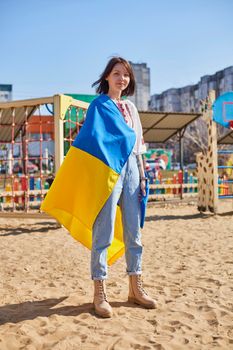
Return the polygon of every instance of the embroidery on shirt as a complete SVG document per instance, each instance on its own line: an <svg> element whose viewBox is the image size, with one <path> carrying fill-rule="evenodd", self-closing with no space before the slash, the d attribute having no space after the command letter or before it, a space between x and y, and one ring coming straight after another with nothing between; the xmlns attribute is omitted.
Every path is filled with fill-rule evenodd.
<svg viewBox="0 0 233 350"><path fill-rule="evenodd" d="M123 116L126 123L129 124L130 124L130 120L132 125L130 125L133 129L134 125L133 119L128 105L128 104L123 102L122 100L122 102L118 102L117 105Z"/></svg>

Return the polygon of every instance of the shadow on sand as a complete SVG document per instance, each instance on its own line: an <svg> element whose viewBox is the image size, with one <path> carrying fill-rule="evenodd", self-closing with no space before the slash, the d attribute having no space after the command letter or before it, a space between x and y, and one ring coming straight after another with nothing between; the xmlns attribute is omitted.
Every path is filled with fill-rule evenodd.
<svg viewBox="0 0 233 350"><path fill-rule="evenodd" d="M58 307L54 307L69 297L66 296L64 297L47 299L39 301L31 301L25 302L18 304L5 305L0 307L0 326L6 323L16 323L27 320L32 320L38 317L48 317L52 315L73 316L77 316L83 313L88 313L99 318L99 317L95 315L92 303L86 303L79 305L74 305ZM111 306L115 308L123 307L138 308L142 308L138 305L132 304L128 302L110 302Z"/></svg>
<svg viewBox="0 0 233 350"><path fill-rule="evenodd" d="M28 225L28 227L5 227L7 226L1 227L0 225L0 237L9 236L16 236L22 234L29 234L35 232L40 232L42 233L61 228L61 226L56 222L48 222L44 221L46 222L40 222L35 225L35 224Z"/></svg>
<svg viewBox="0 0 233 350"><path fill-rule="evenodd" d="M212 213L201 213L199 212L194 214L180 215L157 215L147 216L145 219L145 221L158 221L162 220L166 221L175 220L185 220L202 219L206 219L211 218L214 216L216 216ZM227 216L233 216L233 211L229 211L231 212L225 212L216 214L217 217L218 216L224 217Z"/></svg>

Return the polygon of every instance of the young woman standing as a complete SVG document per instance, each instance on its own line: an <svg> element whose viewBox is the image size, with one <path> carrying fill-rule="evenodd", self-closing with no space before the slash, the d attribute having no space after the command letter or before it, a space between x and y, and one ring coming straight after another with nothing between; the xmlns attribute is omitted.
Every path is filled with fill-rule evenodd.
<svg viewBox="0 0 233 350"><path fill-rule="evenodd" d="M142 129L138 112L135 106L130 100L121 98L133 95L135 88L135 80L133 72L129 62L120 57L113 57L109 62L98 80L92 85L97 87L96 91L101 95L96 99L100 99L104 96L104 100L111 99L109 106L113 108L117 107L121 113L127 126L133 130L135 134L135 143L132 151L122 169L117 182L110 196L99 213L94 224L92 234L91 269L91 276L94 282L94 307L97 314L103 317L111 317L112 313L112 308L107 300L106 293L105 280L107 277L107 248L111 245L114 234L114 226L116 214L117 204L119 204L122 212L123 234L125 246L126 266L126 270L129 277L129 292L128 299L130 302L138 304L146 308L156 308L156 302L143 290L141 277L142 271L142 249L140 227L140 195L145 195L146 180L143 164L142 155L145 151L145 147L142 133Z"/></svg>

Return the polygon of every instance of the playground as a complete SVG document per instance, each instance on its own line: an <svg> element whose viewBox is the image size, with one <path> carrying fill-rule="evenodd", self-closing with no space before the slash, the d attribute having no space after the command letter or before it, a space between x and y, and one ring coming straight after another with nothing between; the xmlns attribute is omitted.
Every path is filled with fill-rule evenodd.
<svg viewBox="0 0 233 350"><path fill-rule="evenodd" d="M213 90L204 102L202 100L203 108L201 113L180 113L140 112L145 142L165 142L175 135L179 137L180 151L180 169L172 172L164 171L167 165L171 163L171 154L167 151L162 149L155 152L148 150L147 154L148 174L150 185L149 201L189 200L197 202L198 210L202 212L206 210L217 213L220 199L233 199L233 149L224 146L232 143L231 131L223 138L217 140L217 123L228 129L232 128L232 117L233 93L227 93L215 100L215 94ZM59 95L46 98L8 102L0 104L0 209L2 213L30 212L38 213L42 201L52 183L54 177L75 137L78 133L84 121L88 103L76 99L70 96ZM182 162L183 146L183 136L188 125L200 117L204 119L206 123L208 141L206 148L196 156L196 168L191 171L184 167ZM45 107L51 116L41 116L41 109ZM37 134L32 134L32 130L37 130ZM154 169L151 165L154 160Z"/></svg>
<svg viewBox="0 0 233 350"><path fill-rule="evenodd" d="M51 97L28 100L14 101L0 104L0 209L2 213L33 213L38 213L41 203L51 184L57 170L61 164L70 146L81 127L85 118L85 113L88 107L88 103L80 101L70 96L56 95ZM174 135L178 136L180 147L180 154L182 158L182 138L187 126L202 115L198 113L185 113L141 112L140 115L142 122L145 142L151 142L155 139L159 142L165 142ZM161 171L155 167L155 172L148 171L150 186L150 200L162 201L171 199L197 198L197 177L186 170L174 171L169 177ZM169 167L171 162L171 155L163 150L158 150L161 169L165 169L169 158ZM50 115L41 115L44 108ZM179 160L182 166L182 159Z"/></svg>
<svg viewBox="0 0 233 350"><path fill-rule="evenodd" d="M123 256L109 272L108 289L109 300L115 310L112 320L101 319L94 316L92 304L92 282L89 277L89 264L90 252L76 241L52 219L40 212L39 207L50 186L49 180L59 167L68 148L83 122L87 105L71 98L57 95L46 100L31 101L31 108L16 104L8 110L2 108L0 121L2 127L0 133L3 170L7 164L8 171L1 173L1 206L0 225L1 247L0 256L2 263L1 269L0 308L0 349L55 349L86 349L95 350L110 349L170 349L233 349L232 319L233 315L233 298L232 223L233 213L231 179L232 169L228 154L233 148L230 141L232 132L229 126L225 139L219 140L219 145L228 143L228 148L219 147L216 130L216 123L212 121L212 105L215 98L211 94L204 103L203 116L208 124L209 136L207 150L197 156L197 172L196 177L184 169L176 172L174 178L151 178L151 192L142 239L145 250L143 262L147 268L144 277L146 290L159 301L157 310L145 310L127 303L127 284ZM38 143L40 152L36 168L29 167L28 162L35 163L29 145L31 141L28 122L30 113L46 103L53 106L55 149L51 164L50 149L41 137ZM13 170L16 162L22 164L23 171L20 175ZM38 117L42 134L43 127L42 118ZM21 147L21 153L15 151L17 147Z"/></svg>

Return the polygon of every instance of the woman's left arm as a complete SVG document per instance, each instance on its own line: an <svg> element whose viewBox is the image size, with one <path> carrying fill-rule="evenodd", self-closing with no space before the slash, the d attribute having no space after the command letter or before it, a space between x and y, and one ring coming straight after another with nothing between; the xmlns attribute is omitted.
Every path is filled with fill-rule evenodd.
<svg viewBox="0 0 233 350"><path fill-rule="evenodd" d="M143 159L141 154L140 154L138 155L137 156L137 162L139 171L140 179L140 186L143 197L144 196L146 195L146 183L147 177L146 179L145 173Z"/></svg>
<svg viewBox="0 0 233 350"><path fill-rule="evenodd" d="M131 102L129 102L130 104L132 115L135 125L134 129L136 133L137 137L137 145L136 150L138 153L136 157L137 157L137 162L139 171L140 179L140 185L141 191L140 195L146 196L146 181L147 179L145 173L145 169L144 165L143 154L146 150L146 148L144 144L142 127L138 111L135 105Z"/></svg>

